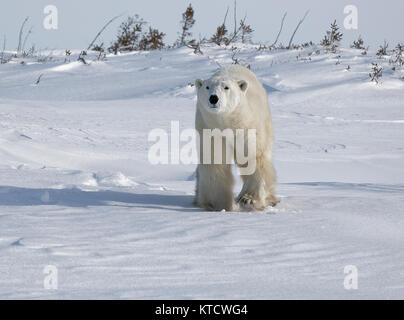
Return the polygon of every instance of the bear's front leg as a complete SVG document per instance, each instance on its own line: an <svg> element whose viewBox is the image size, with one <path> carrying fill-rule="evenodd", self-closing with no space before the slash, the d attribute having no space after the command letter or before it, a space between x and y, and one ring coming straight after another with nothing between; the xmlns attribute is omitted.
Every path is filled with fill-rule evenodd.
<svg viewBox="0 0 404 320"><path fill-rule="evenodd" d="M237 198L237 201L242 208L248 210L262 210L266 207L265 186L264 180L258 174L254 173L254 174L247 176L242 176L244 183L242 189Z"/></svg>
<svg viewBox="0 0 404 320"><path fill-rule="evenodd" d="M199 164L196 173L196 193L195 204L209 211L219 211L223 210L230 211L234 211L235 205L233 194L234 179L231 170L231 164Z"/></svg>
<svg viewBox="0 0 404 320"><path fill-rule="evenodd" d="M253 174L249 175L241 175L244 183L241 191L237 199L237 201L241 207L247 210L264 210L269 205L274 206L280 201L276 198L275 193L276 175L271 161L265 157L262 159L257 159L256 168Z"/></svg>

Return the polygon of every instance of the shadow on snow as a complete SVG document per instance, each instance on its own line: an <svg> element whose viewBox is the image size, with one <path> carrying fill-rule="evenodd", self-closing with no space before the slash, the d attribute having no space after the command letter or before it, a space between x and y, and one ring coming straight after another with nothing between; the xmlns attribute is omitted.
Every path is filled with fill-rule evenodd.
<svg viewBox="0 0 404 320"><path fill-rule="evenodd" d="M28 206L51 205L58 205L72 207L103 206L122 206L161 209L180 211L190 211L197 210L192 204L193 196L189 195L161 194L144 194L114 191L105 190L95 191L84 191L76 188L60 189L51 189L45 188L41 189L6 186L0 186L0 206Z"/></svg>

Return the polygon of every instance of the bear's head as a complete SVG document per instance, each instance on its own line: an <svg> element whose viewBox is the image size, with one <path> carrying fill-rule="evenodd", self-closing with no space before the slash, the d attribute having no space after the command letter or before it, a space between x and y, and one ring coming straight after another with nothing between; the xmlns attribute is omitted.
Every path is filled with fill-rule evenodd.
<svg viewBox="0 0 404 320"><path fill-rule="evenodd" d="M248 89L248 82L244 80L237 80L218 78L212 78L208 80L197 79L195 83L197 90L197 94L198 104L202 106L206 111L213 113L230 113L236 109L245 95Z"/></svg>

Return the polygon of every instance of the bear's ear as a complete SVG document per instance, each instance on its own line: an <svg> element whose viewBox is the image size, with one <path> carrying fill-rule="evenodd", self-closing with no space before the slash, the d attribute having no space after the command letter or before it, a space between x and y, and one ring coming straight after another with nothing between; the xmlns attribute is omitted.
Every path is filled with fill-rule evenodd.
<svg viewBox="0 0 404 320"><path fill-rule="evenodd" d="M239 88L240 88L242 92L246 92L248 88L248 82L244 80L239 80L238 82Z"/></svg>
<svg viewBox="0 0 404 320"><path fill-rule="evenodd" d="M201 79L197 79L195 82L196 89L197 87L198 89L202 87L203 83L203 80Z"/></svg>

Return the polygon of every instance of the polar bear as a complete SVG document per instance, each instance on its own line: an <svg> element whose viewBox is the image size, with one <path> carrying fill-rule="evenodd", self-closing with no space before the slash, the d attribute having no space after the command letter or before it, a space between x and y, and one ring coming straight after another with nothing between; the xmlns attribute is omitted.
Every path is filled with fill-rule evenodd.
<svg viewBox="0 0 404 320"><path fill-rule="evenodd" d="M243 210L262 210L269 205L274 206L279 202L275 195L276 174L273 165L272 156L273 140L274 142L272 123L266 91L255 75L248 69L239 65L231 65L218 70L209 80L196 79L195 84L197 91L197 103L195 123L196 130L199 134L198 148L200 161L196 170L196 192L194 204L207 210L214 211L234 211L239 208ZM241 175L243 182L243 188L235 200L233 194L234 178L232 174L232 165L227 161L218 164L214 162L208 163L204 162L203 140L213 138L202 134L205 129L230 130L234 132L239 129L255 129L255 137L256 151L248 161L255 161L255 170L249 174ZM238 144L233 143L232 155L234 162L241 169L247 165L238 162L235 156ZM225 146L222 150L225 159L224 151ZM214 153L213 146L210 150Z"/></svg>

